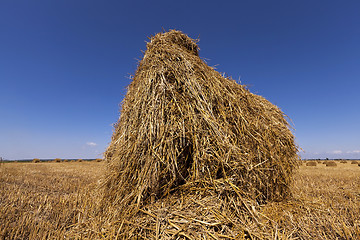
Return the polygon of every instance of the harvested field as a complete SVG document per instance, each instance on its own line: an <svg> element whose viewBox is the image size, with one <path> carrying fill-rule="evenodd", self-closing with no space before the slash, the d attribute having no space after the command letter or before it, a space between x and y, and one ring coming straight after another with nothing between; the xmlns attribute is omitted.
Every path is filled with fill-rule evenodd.
<svg viewBox="0 0 360 240"><path fill-rule="evenodd" d="M6 163L1 165L0 172L0 238L11 239L56 239L61 238L82 239L122 239L124 235L122 228L127 224L137 224L116 221L116 209L112 209L112 215L102 216L99 206L102 197L97 189L101 178L105 170L104 162L85 162L78 163L67 163L49 164L41 162L36 164L30 163ZM311 168L301 165L295 174L293 185L291 189L293 196L286 201L255 205L251 205L248 213L242 212L241 222L232 222L231 213L220 212L226 225L230 230L239 229L243 234L239 235L237 239L281 239L360 239L360 168L354 164L342 164L333 169L321 164ZM168 211L159 203L151 209L145 206L140 209L142 218L149 220L149 227L153 221L157 227L143 231L135 235L139 238L154 239L162 235L163 239L172 239L165 237L177 233L177 239L184 239L201 225L202 217L196 210L206 203L206 199L200 202L195 197L191 204L183 205L179 202L172 202L174 208L189 211L188 216L174 215L168 219L163 219L162 213ZM213 231L213 236L219 239L232 239L222 237L222 229L217 229L217 222L206 222ZM208 196L207 201L212 204L206 205L209 210L208 214L219 209L210 199L215 196ZM193 227L188 229L182 227L190 223ZM205 239L213 239L212 235L205 235ZM168 225L169 229L164 229L162 225Z"/></svg>

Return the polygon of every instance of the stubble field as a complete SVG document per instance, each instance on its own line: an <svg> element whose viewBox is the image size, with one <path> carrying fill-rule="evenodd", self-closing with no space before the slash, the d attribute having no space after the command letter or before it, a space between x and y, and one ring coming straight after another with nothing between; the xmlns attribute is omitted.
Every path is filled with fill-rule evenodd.
<svg viewBox="0 0 360 240"><path fill-rule="evenodd" d="M110 216L101 216L100 205L102 200L100 188L102 176L105 170L105 162L95 162L27 163L3 163L0 167L0 239L122 239L121 224ZM293 196L286 201L271 203L253 207L257 215L256 220L245 227L249 234L243 238L252 239L262 238L267 239L360 239L360 166L349 161L345 163L339 163L334 167L328 167L324 164L317 164L317 166L309 166L301 165L296 173L292 189ZM187 237L179 237L173 239L182 239Z"/></svg>

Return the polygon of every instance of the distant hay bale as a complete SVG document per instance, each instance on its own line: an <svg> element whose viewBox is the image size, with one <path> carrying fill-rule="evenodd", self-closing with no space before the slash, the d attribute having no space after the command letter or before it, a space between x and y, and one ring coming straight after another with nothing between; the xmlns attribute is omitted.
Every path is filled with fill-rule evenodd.
<svg viewBox="0 0 360 240"><path fill-rule="evenodd" d="M345 160L341 160L340 163L344 163L343 164L348 162Z"/></svg>
<svg viewBox="0 0 360 240"><path fill-rule="evenodd" d="M327 167L336 167L337 166L336 162L332 161L328 161L326 164Z"/></svg>
<svg viewBox="0 0 360 240"><path fill-rule="evenodd" d="M100 162L104 159L98 158L94 160L97 162Z"/></svg>
<svg viewBox="0 0 360 240"><path fill-rule="evenodd" d="M82 159L79 159L75 162L82 162L83 160Z"/></svg>
<svg viewBox="0 0 360 240"><path fill-rule="evenodd" d="M107 177L104 183L104 203L116 203L119 214L130 215L141 205L155 203L166 196L177 196L177 194L214 194L222 199L232 199L240 206L243 199L250 199L259 203L274 200L282 200L290 194L290 183L299 158L297 154L298 150L285 115L279 108L260 96L253 94L243 86L217 72L200 59L196 42L181 32L173 31L158 34L152 38L134 76L122 105L120 117L116 125L112 140L104 155L107 165Z"/></svg>
<svg viewBox="0 0 360 240"><path fill-rule="evenodd" d="M360 162L356 161L351 161L351 164L358 164Z"/></svg>
<svg viewBox="0 0 360 240"><path fill-rule="evenodd" d="M307 162L306 165L307 166L317 166L317 163L313 161L309 161L311 162Z"/></svg>
<svg viewBox="0 0 360 240"><path fill-rule="evenodd" d="M60 158L56 158L55 157L54 162L58 163L62 161L61 160Z"/></svg>
<svg viewBox="0 0 360 240"><path fill-rule="evenodd" d="M68 162L68 160L66 159L64 159L63 162Z"/></svg>
<svg viewBox="0 0 360 240"><path fill-rule="evenodd" d="M39 163L40 161L40 159L36 158L35 158L31 161L34 163Z"/></svg>

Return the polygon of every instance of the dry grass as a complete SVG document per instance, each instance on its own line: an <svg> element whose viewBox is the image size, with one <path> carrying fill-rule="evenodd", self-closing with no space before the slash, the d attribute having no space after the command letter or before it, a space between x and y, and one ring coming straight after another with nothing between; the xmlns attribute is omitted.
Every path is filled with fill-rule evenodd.
<svg viewBox="0 0 360 240"><path fill-rule="evenodd" d="M230 235L235 239L284 239L360 239L360 169L357 165L345 164L332 169L320 164L313 168L301 166L295 176L292 192L292 197L285 201L256 205L244 202L249 207L246 211L234 208L232 212L226 212L227 206L214 195L175 196L141 208L138 214L138 222L147 222L147 228L136 228L131 232L125 232L127 224L136 226L137 222L118 221L118 210L114 208L105 211L108 215L102 214L100 203L102 196L97 187L104 171L104 163L90 162L69 164L65 163L54 164L8 163L2 164L0 171L0 238L11 239L117 239L140 239L156 239L160 236L164 239L232 239L221 237L232 232L237 232L238 235ZM213 221L203 221L213 215ZM185 201L190 196L192 201ZM174 215L167 215L170 211ZM232 205L231 201L225 204Z"/></svg>

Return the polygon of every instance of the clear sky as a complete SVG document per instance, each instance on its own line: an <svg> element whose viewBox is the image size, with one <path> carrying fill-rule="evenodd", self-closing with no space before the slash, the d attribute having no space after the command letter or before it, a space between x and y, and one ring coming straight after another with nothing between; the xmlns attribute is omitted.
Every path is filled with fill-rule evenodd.
<svg viewBox="0 0 360 240"><path fill-rule="evenodd" d="M249 86L251 92L261 95L278 106L292 119L297 143L305 151L300 154L306 158L360 158L360 1L307 0L281 1L256 0L238 1L147 1L39 0L35 1L15 0L1 0L0 5L0 156L7 159L42 158L99 158L111 140L112 125L119 118L119 104L126 93L126 88L146 47L147 38L165 29L178 29L194 38L199 38L200 56L216 69Z"/></svg>

